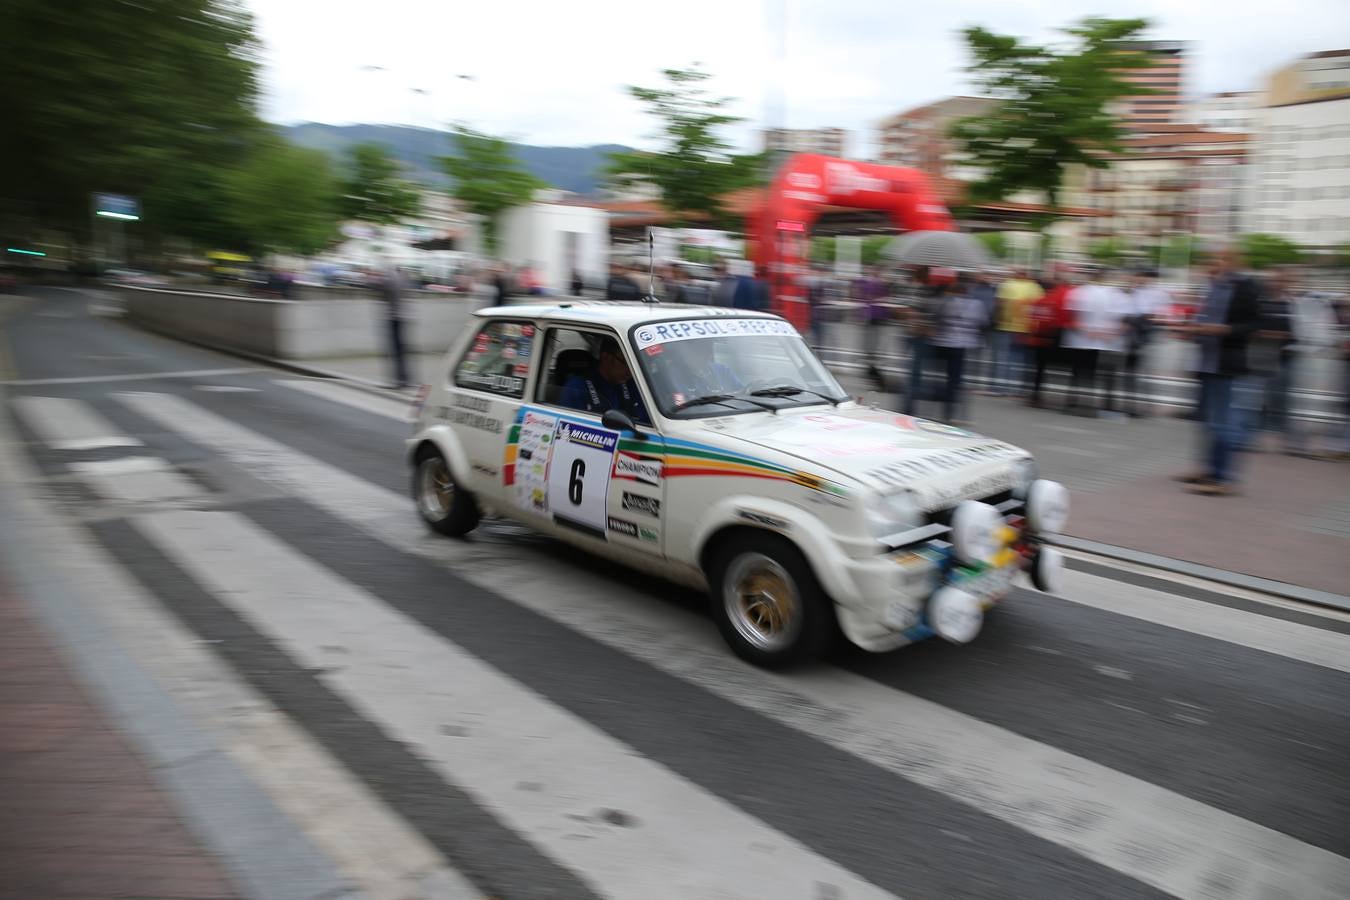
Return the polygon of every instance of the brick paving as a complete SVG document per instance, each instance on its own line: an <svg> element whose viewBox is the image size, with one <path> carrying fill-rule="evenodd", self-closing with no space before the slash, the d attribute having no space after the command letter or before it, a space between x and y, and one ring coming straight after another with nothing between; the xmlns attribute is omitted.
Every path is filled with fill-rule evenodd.
<svg viewBox="0 0 1350 900"><path fill-rule="evenodd" d="M238 897L217 863L194 838L128 740L76 682L59 653L27 608L0 584L0 900L221 900Z"/></svg>

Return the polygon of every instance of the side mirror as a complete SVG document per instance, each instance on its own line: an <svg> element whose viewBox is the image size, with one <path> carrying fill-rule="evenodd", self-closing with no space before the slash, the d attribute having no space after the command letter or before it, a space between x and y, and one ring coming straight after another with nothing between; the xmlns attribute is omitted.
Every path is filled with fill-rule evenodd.
<svg viewBox="0 0 1350 900"><path fill-rule="evenodd" d="M637 432L635 423L629 415L619 409L611 409L602 414L601 425L607 429L622 432L633 432L640 438L641 434Z"/></svg>

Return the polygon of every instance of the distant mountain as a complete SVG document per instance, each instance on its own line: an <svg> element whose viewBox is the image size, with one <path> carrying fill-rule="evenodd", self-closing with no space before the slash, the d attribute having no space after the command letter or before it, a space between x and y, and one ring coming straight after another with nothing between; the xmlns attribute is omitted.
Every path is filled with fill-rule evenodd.
<svg viewBox="0 0 1350 900"><path fill-rule="evenodd" d="M277 127L288 139L302 146L318 149L338 158L350 144L370 142L386 145L395 157L407 165L409 177L429 186L443 187L450 181L437 161L438 157L452 155L453 143L448 132L403 126L362 124L339 126L317 123L303 123ZM515 154L525 168L537 177L560 189L582 194L594 193L600 185L609 154L632 149L622 145L610 144L585 147L551 147L522 144L512 144Z"/></svg>

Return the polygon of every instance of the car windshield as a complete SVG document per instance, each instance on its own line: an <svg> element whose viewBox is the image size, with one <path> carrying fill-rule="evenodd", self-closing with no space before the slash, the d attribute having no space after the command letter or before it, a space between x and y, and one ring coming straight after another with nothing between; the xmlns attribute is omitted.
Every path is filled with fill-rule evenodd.
<svg viewBox="0 0 1350 900"><path fill-rule="evenodd" d="M632 340L655 402L664 416L678 418L737 414L797 406L840 402L848 398L837 382L811 352L793 327L780 319L711 317L639 325L633 329Z"/></svg>

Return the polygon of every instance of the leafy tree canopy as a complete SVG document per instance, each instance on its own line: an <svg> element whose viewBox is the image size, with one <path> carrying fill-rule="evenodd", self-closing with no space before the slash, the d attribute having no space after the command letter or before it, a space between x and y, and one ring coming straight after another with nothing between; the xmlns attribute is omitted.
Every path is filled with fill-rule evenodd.
<svg viewBox="0 0 1350 900"><path fill-rule="evenodd" d="M1091 17L1061 30L1069 39L1067 46L1039 46L977 26L962 31L973 62L966 68L979 87L998 104L988 114L959 121L951 132L971 161L983 174L970 188L970 200L989 203L1026 190L1041 194L1050 210L1058 210L1065 169L1073 164L1103 169L1107 164L1103 154L1121 153L1122 128L1111 107L1122 98L1149 92L1126 81L1123 73L1151 64L1146 54L1130 49L1127 42L1137 39L1148 24L1147 20Z"/></svg>
<svg viewBox="0 0 1350 900"><path fill-rule="evenodd" d="M508 209L528 203L537 190L548 185L526 171L514 155L508 142L503 139L475 131L462 126L453 133L457 155L440 159L446 172L456 181L450 192L469 211L484 218L486 242L490 250L496 250L500 215Z"/></svg>
<svg viewBox="0 0 1350 900"><path fill-rule="evenodd" d="M1303 258L1303 253L1297 244L1277 235L1261 233L1250 233L1242 236L1239 242L1243 256L1248 264L1254 269L1264 269L1276 266L1298 264Z"/></svg>
<svg viewBox="0 0 1350 900"><path fill-rule="evenodd" d="M686 69L667 69L662 72L666 82L664 87L628 86L628 93L647 107L646 111L660 123L656 136L661 148L650 152L635 151L612 154L608 172L611 183L621 187L649 184L660 189L663 205L678 217L679 224L691 224L697 221L724 225L728 218L722 199L726 193L761 182L766 167L763 154L737 155L720 133L723 128L743 120L725 111L732 99L712 95L704 85L711 75L696 66Z"/></svg>
<svg viewBox="0 0 1350 900"><path fill-rule="evenodd" d="M253 110L258 94L258 48L249 14L237 0L155 0L139 3L98 0L7 0L0 30L0 58L5 60L5 125L0 130L0 217L82 230L89 220L91 192L104 191L141 197L147 227L208 237L222 226L219 168L233 164L263 129Z"/></svg>
<svg viewBox="0 0 1350 900"><path fill-rule="evenodd" d="M401 177L399 165L384 146L372 143L364 143L349 147L346 176L342 183L340 208L344 217L379 224L393 224L415 216L420 208L419 195L415 186Z"/></svg>
<svg viewBox="0 0 1350 900"><path fill-rule="evenodd" d="M245 237L246 245L255 250L309 255L325 249L337 236L337 183L331 171L328 158L323 152L297 147L277 137L258 143L243 163L228 173L225 189L231 198L231 224Z"/></svg>

